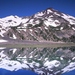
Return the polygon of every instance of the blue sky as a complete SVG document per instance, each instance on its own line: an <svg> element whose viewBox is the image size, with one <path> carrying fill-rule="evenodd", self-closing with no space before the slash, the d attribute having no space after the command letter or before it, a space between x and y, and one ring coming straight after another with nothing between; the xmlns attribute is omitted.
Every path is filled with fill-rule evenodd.
<svg viewBox="0 0 75 75"><path fill-rule="evenodd" d="M0 0L0 18L1 18L12 15L16 15L20 17L33 15L34 14L40 11L45 10L50 7L52 7L54 9L67 14L71 15L75 17L75 0Z"/></svg>

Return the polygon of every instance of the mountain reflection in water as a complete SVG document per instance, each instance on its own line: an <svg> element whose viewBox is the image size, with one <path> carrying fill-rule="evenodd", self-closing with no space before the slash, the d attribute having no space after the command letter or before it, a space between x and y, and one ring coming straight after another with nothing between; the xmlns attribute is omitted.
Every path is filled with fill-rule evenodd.
<svg viewBox="0 0 75 75"><path fill-rule="evenodd" d="M0 68L1 68L12 71L16 71L20 69L33 71L34 72L40 75L51 75L49 74L56 75L60 75L64 73L75 69L75 47L65 47L59 48L61 47L55 48L48 48L50 47L46 48L40 47L36 47L34 48L0 48Z"/></svg>

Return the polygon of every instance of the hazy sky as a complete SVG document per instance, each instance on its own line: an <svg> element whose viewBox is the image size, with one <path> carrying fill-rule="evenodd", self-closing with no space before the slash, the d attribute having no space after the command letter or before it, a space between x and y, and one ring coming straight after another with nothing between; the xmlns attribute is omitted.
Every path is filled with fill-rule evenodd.
<svg viewBox="0 0 75 75"><path fill-rule="evenodd" d="M75 17L75 0L0 0L0 18L12 15L16 15L20 17L33 15L34 14L38 12L46 9L50 7L53 7L53 9L57 10L64 13L71 15Z"/></svg>

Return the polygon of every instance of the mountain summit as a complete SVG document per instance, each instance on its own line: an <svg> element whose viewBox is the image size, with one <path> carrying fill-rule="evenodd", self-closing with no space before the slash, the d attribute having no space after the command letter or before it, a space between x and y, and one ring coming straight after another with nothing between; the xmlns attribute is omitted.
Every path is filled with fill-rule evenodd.
<svg viewBox="0 0 75 75"><path fill-rule="evenodd" d="M7 39L5 38L14 39L26 40L37 41L41 41L39 42L43 41L41 42L46 41L52 41L59 42L57 41L68 42L75 42L74 38L75 40L75 17L68 15L59 11L55 10L52 8L47 8L46 10L42 11L39 12L33 15L25 17L21 17L10 15L12 16L8 16L4 18L0 18L0 38L4 38Z"/></svg>

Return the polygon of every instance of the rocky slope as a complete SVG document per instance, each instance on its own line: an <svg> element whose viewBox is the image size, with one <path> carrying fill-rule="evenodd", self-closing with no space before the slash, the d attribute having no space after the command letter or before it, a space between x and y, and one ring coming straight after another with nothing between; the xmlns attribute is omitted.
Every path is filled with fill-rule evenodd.
<svg viewBox="0 0 75 75"><path fill-rule="evenodd" d="M70 42L75 42L74 38L75 40L75 17L68 15L53 9L54 8L49 8L45 10L37 13L31 16L23 17L14 16L12 15L4 18L0 18L0 35L1 39L3 37L13 39L28 40L37 41L41 42L42 41L53 41L57 42L55 41Z"/></svg>

